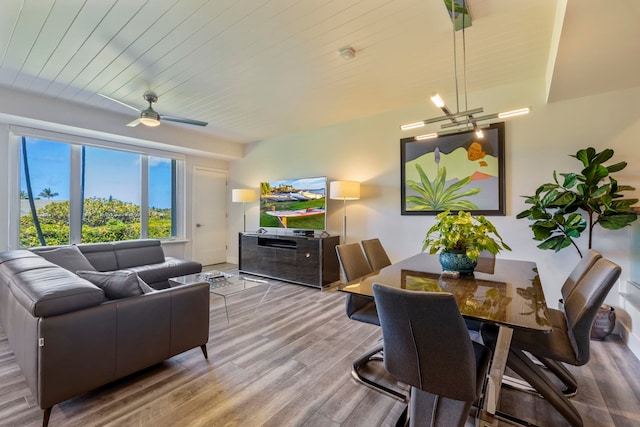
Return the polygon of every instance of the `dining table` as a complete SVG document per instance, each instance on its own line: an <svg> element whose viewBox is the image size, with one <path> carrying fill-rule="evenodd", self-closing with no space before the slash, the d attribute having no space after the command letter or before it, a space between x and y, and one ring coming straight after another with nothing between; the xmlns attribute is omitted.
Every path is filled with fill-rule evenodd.
<svg viewBox="0 0 640 427"><path fill-rule="evenodd" d="M481 426L495 426L500 415L498 408L501 387L512 335L514 329L538 330L542 333L551 332L551 324L537 266L534 262L505 259L497 259L493 257L479 258L473 275L458 275L443 271L438 256L425 253L420 253L340 286L340 291L373 298L372 284L377 283L389 286L414 291L450 293L454 296L460 312L465 319L496 325L499 330L485 389L485 396L478 420Z"/></svg>

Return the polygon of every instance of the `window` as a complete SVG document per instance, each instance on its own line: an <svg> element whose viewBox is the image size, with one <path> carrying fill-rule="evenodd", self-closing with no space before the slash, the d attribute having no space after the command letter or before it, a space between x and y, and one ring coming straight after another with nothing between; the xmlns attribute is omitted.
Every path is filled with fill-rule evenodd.
<svg viewBox="0 0 640 427"><path fill-rule="evenodd" d="M176 185L178 165L181 160L101 147L88 146L26 137L21 137L20 186L20 223L19 238L21 247L75 243L88 243L149 238L171 238L177 236L176 214Z"/></svg>
<svg viewBox="0 0 640 427"><path fill-rule="evenodd" d="M70 148L68 144L21 137L20 163L20 247L27 247L49 245L68 244L70 240L69 227L69 202L70 184L69 180L70 160Z"/></svg>
<svg viewBox="0 0 640 427"><path fill-rule="evenodd" d="M148 238L169 238L176 235L175 215L172 214L176 209L175 203L176 199L175 189L177 161L173 159L149 156L148 175L149 179L148 190L149 209Z"/></svg>

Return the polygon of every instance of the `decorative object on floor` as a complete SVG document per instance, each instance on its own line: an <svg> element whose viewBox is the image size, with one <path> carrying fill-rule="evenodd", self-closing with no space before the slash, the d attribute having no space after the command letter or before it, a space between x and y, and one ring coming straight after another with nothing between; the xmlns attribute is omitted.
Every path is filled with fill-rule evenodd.
<svg viewBox="0 0 640 427"><path fill-rule="evenodd" d="M257 197L256 196L256 192L252 189L232 189L232 202L243 202L243 231L246 232L246 212L245 203L252 202L256 201Z"/></svg>
<svg viewBox="0 0 640 427"><path fill-rule="evenodd" d="M596 340L604 340L614 330L616 319L615 308L605 304L603 304L599 309L596 315L591 329L590 338Z"/></svg>
<svg viewBox="0 0 640 427"><path fill-rule="evenodd" d="M346 201L351 200L360 200L360 183L355 181L332 181L330 184L330 199L335 200L343 200L343 231L342 242L344 245L347 241L347 220Z"/></svg>
<svg viewBox="0 0 640 427"><path fill-rule="evenodd" d="M622 192L635 190L633 186L621 185L610 175L624 169L628 164L623 161L607 166L603 164L613 157L615 151L609 148L597 153L594 148L590 147L579 151L573 156L581 162L584 168L580 173L553 173L553 182L541 184L536 190L534 195L525 196L525 203L533 206L518 214L517 219L528 219L534 223L530 225L534 235L534 239L542 242L537 247L541 249L550 249L557 252L566 247L572 245L582 258L582 253L575 240L587 229L588 235L588 249L592 248L593 229L597 223L604 229L617 230L626 227L637 219L637 215L630 207L639 201L635 198L624 198ZM586 213L586 221L579 211ZM558 175L562 177L562 181L559 180Z"/></svg>
<svg viewBox="0 0 640 427"><path fill-rule="evenodd" d="M431 97L432 101L445 115L416 122L402 125L400 129L404 131L423 127L428 124L447 120L451 122L442 125L441 129L454 128L453 131L434 132L415 137L415 140L421 140L435 138L451 133L456 133L462 128L473 129L478 138L483 138L483 131L478 122L511 117L530 113L530 107L522 108L505 112L478 116L473 115L483 112L483 108L468 109L467 102L466 71L466 47L465 28L471 25L471 16L465 0L443 0L451 18L453 31L454 76L456 97L456 113L451 112L441 97L435 92ZM462 30L463 83L465 111L460 111L457 63L458 59L456 35L457 30Z"/></svg>
<svg viewBox="0 0 640 427"><path fill-rule="evenodd" d="M461 210L469 211L474 214L495 215L505 215L505 140L504 123L494 123L486 130L484 139L478 139L472 131L456 133L428 143L416 141L412 138L401 138L401 215L433 215L446 210L456 211Z"/></svg>
<svg viewBox="0 0 640 427"><path fill-rule="evenodd" d="M440 253L440 261L444 271L458 271L462 274L472 274L481 251L487 251L495 255L502 250L512 250L509 246L505 243L493 224L483 216L472 216L469 212L459 211L457 215L450 215L450 211L444 211L436 216L436 222L427 232L422 248L423 252L428 249L430 254ZM470 260L459 260L466 257Z"/></svg>

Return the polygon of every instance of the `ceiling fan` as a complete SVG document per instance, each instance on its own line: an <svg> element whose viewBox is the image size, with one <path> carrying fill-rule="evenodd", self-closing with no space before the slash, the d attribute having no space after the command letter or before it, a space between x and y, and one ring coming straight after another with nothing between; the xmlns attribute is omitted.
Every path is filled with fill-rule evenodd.
<svg viewBox="0 0 640 427"><path fill-rule="evenodd" d="M123 102L100 93L98 95L129 108L139 112L140 117L126 125L133 128L139 124L143 124L147 126L154 127L160 125L160 120L164 120L200 126L205 126L209 123L191 119L161 114L157 112L152 108L152 104L158 101L158 96L152 91L146 91L142 97L150 104L147 109L140 109Z"/></svg>

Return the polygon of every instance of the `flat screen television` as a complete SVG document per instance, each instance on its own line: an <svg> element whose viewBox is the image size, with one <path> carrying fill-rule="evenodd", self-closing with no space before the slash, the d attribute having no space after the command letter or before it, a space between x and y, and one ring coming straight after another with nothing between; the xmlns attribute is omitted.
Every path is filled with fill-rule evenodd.
<svg viewBox="0 0 640 427"><path fill-rule="evenodd" d="M280 228L306 230L326 230L326 205L327 181L326 177L289 179L268 181L260 183L260 228Z"/></svg>

